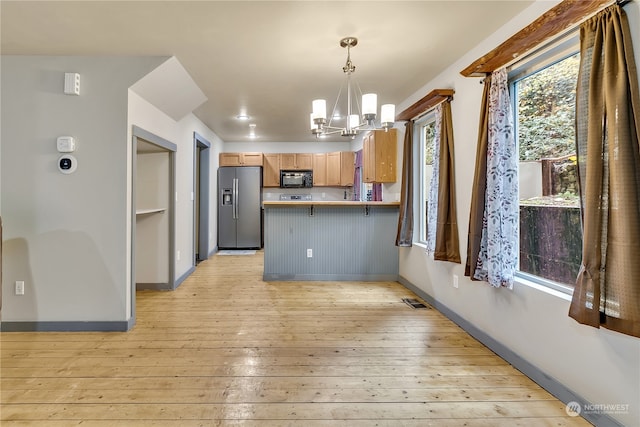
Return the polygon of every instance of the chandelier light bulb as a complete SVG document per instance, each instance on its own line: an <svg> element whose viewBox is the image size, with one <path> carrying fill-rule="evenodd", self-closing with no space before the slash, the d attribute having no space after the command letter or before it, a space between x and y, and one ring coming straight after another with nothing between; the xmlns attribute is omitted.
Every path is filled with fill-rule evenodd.
<svg viewBox="0 0 640 427"><path fill-rule="evenodd" d="M373 114L375 116L377 108L377 94L373 93L369 93L362 96L362 111L363 115Z"/></svg>
<svg viewBox="0 0 640 427"><path fill-rule="evenodd" d="M383 127L389 127L393 126L393 122L395 121L395 105L393 104L383 104L381 107L381 122ZM391 123L391 125L384 125L387 123Z"/></svg>
<svg viewBox="0 0 640 427"><path fill-rule="evenodd" d="M322 99L317 99L312 102L313 118L316 119L325 119L326 121L326 100Z"/></svg>

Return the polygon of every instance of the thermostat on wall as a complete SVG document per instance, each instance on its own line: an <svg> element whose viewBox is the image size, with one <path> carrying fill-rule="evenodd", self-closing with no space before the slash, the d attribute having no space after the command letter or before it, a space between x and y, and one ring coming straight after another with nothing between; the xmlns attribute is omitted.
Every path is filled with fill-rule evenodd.
<svg viewBox="0 0 640 427"><path fill-rule="evenodd" d="M76 147L75 140L73 137L69 136L62 136L57 138L57 150L62 153L65 153L74 152Z"/></svg>
<svg viewBox="0 0 640 427"><path fill-rule="evenodd" d="M61 173L66 174L71 174L76 170L77 166L77 161L74 155L66 154L61 156L58 160L58 168Z"/></svg>

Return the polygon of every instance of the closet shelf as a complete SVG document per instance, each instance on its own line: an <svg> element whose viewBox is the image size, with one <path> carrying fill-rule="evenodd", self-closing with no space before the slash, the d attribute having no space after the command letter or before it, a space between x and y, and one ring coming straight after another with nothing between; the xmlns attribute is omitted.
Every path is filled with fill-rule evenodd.
<svg viewBox="0 0 640 427"><path fill-rule="evenodd" d="M136 212L136 216L143 215L145 215L157 213L164 213L166 210L166 208L152 208L148 209L137 209Z"/></svg>

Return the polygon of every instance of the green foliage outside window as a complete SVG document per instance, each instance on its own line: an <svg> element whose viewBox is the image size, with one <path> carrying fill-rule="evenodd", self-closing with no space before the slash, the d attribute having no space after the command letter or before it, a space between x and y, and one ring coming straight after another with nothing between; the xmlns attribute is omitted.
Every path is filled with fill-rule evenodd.
<svg viewBox="0 0 640 427"><path fill-rule="evenodd" d="M539 160L543 158L554 158L569 155L575 153L575 93L579 64L579 54L575 54L519 81L517 85L519 118L518 122L519 156L521 161Z"/></svg>
<svg viewBox="0 0 640 427"><path fill-rule="evenodd" d="M424 157L425 165L433 165L434 147L433 142L435 135L435 121L432 121L423 127L424 133L424 142L425 140L424 149Z"/></svg>

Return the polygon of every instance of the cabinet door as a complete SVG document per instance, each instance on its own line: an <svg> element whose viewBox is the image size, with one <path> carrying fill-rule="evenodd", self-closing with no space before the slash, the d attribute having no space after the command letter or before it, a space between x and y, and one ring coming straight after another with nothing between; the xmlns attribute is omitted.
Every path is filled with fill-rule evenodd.
<svg viewBox="0 0 640 427"><path fill-rule="evenodd" d="M280 168L284 170L289 170L296 169L296 155L293 153L284 153L280 154Z"/></svg>
<svg viewBox="0 0 640 427"><path fill-rule="evenodd" d="M327 153L317 153L313 155L313 186L327 186Z"/></svg>
<svg viewBox="0 0 640 427"><path fill-rule="evenodd" d="M355 152L340 152L340 186L354 186L355 157Z"/></svg>
<svg viewBox="0 0 640 427"><path fill-rule="evenodd" d="M396 182L397 138L397 133L395 129L392 129L387 132L383 131L372 131L364 138L363 149L363 181L368 182L385 183Z"/></svg>
<svg viewBox="0 0 640 427"><path fill-rule="evenodd" d="M280 157L279 154L263 154L263 187L279 187L279 183L280 173L279 175L280 167L279 161Z"/></svg>
<svg viewBox="0 0 640 427"><path fill-rule="evenodd" d="M326 168L327 180L327 185L332 186L341 186L341 153L339 152L326 153L326 160L327 164Z"/></svg>
<svg viewBox="0 0 640 427"><path fill-rule="evenodd" d="M241 153L220 153L219 158L219 166L242 166L242 158Z"/></svg>
<svg viewBox="0 0 640 427"><path fill-rule="evenodd" d="M250 153L242 153L242 165L245 166L263 166L263 153L252 152Z"/></svg>
<svg viewBox="0 0 640 427"><path fill-rule="evenodd" d="M369 133L368 135L364 137L363 144L363 182L371 183L375 181L375 171L376 167L375 150L375 139L373 133Z"/></svg>
<svg viewBox="0 0 640 427"><path fill-rule="evenodd" d="M375 166L375 182L384 183L396 182L396 167L397 151L396 130L392 129L386 132L384 131L375 131L374 135L375 139L375 149L376 153Z"/></svg>
<svg viewBox="0 0 640 427"><path fill-rule="evenodd" d="M296 160L296 169L304 169L309 170L313 168L312 154L310 153L299 153L295 155Z"/></svg>

